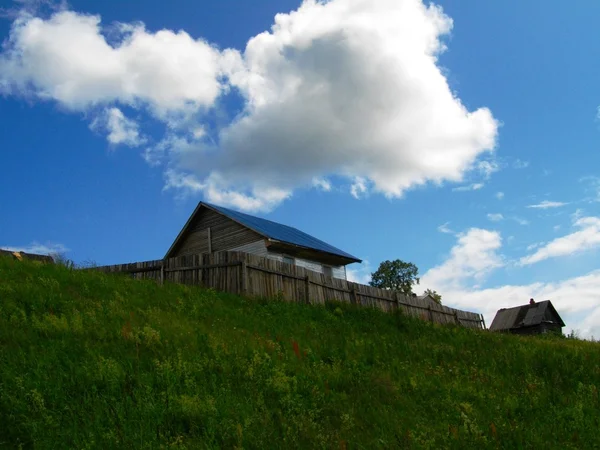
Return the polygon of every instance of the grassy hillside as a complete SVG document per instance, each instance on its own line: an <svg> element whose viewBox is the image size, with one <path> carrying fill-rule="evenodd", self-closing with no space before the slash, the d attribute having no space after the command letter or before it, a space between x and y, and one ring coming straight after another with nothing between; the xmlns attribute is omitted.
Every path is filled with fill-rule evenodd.
<svg viewBox="0 0 600 450"><path fill-rule="evenodd" d="M174 285L159 287L155 283L0 258L0 448L70 449L113 448L242 448L246 449L293 448L375 449L380 448L483 449L600 448L600 345L575 340L503 336L455 327L441 327L397 315L339 305L316 307L272 301L254 301L201 289Z"/></svg>

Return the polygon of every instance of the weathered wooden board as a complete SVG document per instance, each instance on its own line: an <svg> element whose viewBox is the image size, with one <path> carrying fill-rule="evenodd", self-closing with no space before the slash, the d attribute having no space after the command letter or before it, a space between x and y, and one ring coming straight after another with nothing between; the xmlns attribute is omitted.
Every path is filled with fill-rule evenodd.
<svg viewBox="0 0 600 450"><path fill-rule="evenodd" d="M136 279L145 279L210 287L220 291L246 295L250 297L279 298L287 301L320 304L331 301L352 303L366 307L378 308L388 312L401 308L404 313L424 320L442 324L456 324L471 328L484 328L483 317L477 313L464 311L440 305L433 306L425 300L415 297L331 277L280 261L242 252L223 252L190 254L166 259L99 267L91 269L114 273L128 273Z"/></svg>

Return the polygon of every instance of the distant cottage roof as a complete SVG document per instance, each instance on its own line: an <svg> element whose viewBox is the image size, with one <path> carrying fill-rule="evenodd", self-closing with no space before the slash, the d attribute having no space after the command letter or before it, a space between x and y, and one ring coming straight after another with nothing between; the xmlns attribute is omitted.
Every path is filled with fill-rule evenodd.
<svg viewBox="0 0 600 450"><path fill-rule="evenodd" d="M253 216L226 208L204 202L200 202L188 222L174 242L171 248L175 247L180 238L184 233L193 216L194 217L201 207L205 207L217 212L252 230L266 238L271 240L294 245L327 253L349 259L353 262L362 262L360 259L329 244L297 229L293 227L274 222L269 220Z"/></svg>
<svg viewBox="0 0 600 450"><path fill-rule="evenodd" d="M537 302L515 307L500 309L497 313L490 327L491 331L502 331L539 325L544 322L551 322L560 324L561 328L565 326L563 321L549 300L545 301Z"/></svg>

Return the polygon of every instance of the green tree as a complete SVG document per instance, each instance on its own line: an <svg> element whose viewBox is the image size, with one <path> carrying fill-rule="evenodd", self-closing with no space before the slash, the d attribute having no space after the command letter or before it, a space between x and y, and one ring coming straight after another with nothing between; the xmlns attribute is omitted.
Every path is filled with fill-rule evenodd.
<svg viewBox="0 0 600 450"><path fill-rule="evenodd" d="M426 295L430 295L437 303L441 305L442 304L441 300L442 298L441 294L437 293L435 290L427 289L426 289L424 293Z"/></svg>
<svg viewBox="0 0 600 450"><path fill-rule="evenodd" d="M381 263L378 269L370 275L372 278L370 282L371 286L390 290L399 291L407 295L412 293L412 285L419 284L418 269L414 264L397 259L393 261L387 260Z"/></svg>

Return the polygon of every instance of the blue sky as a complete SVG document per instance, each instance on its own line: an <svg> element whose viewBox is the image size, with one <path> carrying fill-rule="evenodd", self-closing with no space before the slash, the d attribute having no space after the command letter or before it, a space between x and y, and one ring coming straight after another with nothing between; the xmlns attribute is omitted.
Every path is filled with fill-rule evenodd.
<svg viewBox="0 0 600 450"><path fill-rule="evenodd" d="M597 31L600 4L592 1L577 9L561 2L548 9L547 2L435 2L432 7L415 0L335 0L325 3L287 1L251 3L232 0L212 3L108 0L94 3L1 2L0 34L4 42L0 58L0 208L0 247L63 252L71 259L107 264L158 258L164 254L198 201L203 199L293 225L366 260L349 268L354 279L364 282L382 260L398 258L416 263L423 280L418 289L432 288L441 293L445 304L484 313L489 323L497 309L527 302L529 298L551 299L571 327L585 336L600 336L600 274L597 262L600 243L600 122L597 116L600 103L600 37Z"/></svg>

